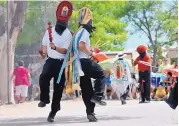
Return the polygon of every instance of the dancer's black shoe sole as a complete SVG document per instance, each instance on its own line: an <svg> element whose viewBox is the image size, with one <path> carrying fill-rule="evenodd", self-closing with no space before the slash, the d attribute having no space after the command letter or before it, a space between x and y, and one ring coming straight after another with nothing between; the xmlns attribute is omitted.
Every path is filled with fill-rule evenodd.
<svg viewBox="0 0 179 126"><path fill-rule="evenodd" d="M50 117L49 118L48 116L47 121L52 123L53 121L54 123L54 118Z"/></svg>
<svg viewBox="0 0 179 126"><path fill-rule="evenodd" d="M94 95L91 99L90 101L96 104L98 104L102 106L106 106L108 104L106 102L102 101L102 97Z"/></svg>
<svg viewBox="0 0 179 126"><path fill-rule="evenodd" d="M145 103L145 101L140 101L139 104Z"/></svg>
<svg viewBox="0 0 179 126"><path fill-rule="evenodd" d="M90 123L91 122L97 122L98 121L96 117L95 118L94 114L91 114L87 115L87 117Z"/></svg>
<svg viewBox="0 0 179 126"><path fill-rule="evenodd" d="M126 103L125 99L122 97L120 98L121 100L122 105L125 105Z"/></svg>
<svg viewBox="0 0 179 126"><path fill-rule="evenodd" d="M42 102L41 101L38 105L38 107L45 107L46 105L46 103Z"/></svg>
<svg viewBox="0 0 179 126"><path fill-rule="evenodd" d="M128 104L124 101L122 101L122 105Z"/></svg>
<svg viewBox="0 0 179 126"><path fill-rule="evenodd" d="M54 123L54 118L56 114L54 114L51 112L50 112L48 117L47 120L47 121L52 123L53 121Z"/></svg>
<svg viewBox="0 0 179 126"><path fill-rule="evenodd" d="M91 102L92 102L96 104L98 104L102 106L106 106L107 104L107 103L101 100L100 100L93 98L92 97Z"/></svg>

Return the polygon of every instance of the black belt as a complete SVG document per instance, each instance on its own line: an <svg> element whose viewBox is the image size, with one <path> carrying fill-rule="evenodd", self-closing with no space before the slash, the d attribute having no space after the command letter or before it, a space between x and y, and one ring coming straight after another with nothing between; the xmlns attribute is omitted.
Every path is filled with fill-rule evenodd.
<svg viewBox="0 0 179 126"><path fill-rule="evenodd" d="M150 70L140 70L142 71L138 71L141 72L150 72Z"/></svg>
<svg viewBox="0 0 179 126"><path fill-rule="evenodd" d="M55 60L63 61L65 59L60 58L62 59L54 58L49 57L48 59Z"/></svg>

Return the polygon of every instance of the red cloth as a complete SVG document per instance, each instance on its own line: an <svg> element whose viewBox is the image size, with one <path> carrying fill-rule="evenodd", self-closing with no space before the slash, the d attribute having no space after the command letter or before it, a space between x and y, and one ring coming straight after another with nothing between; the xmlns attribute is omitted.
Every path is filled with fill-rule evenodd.
<svg viewBox="0 0 179 126"><path fill-rule="evenodd" d="M140 52L146 52L147 48L146 46L142 45L141 45L137 47L137 51Z"/></svg>
<svg viewBox="0 0 179 126"><path fill-rule="evenodd" d="M151 60L149 56L147 55L145 55L143 59L144 60L140 60L140 56L139 58L138 56L134 62L134 65L137 65L138 63L138 71L145 71L150 70L150 66L144 65L146 64L139 63L139 61L142 61L150 63Z"/></svg>
<svg viewBox="0 0 179 126"><path fill-rule="evenodd" d="M71 17L73 9L72 3L68 1L64 1L60 2L60 3L57 8L56 13L56 17L58 21L67 22L69 21L67 20ZM64 7L67 7L68 9L67 14L65 15L63 15L63 11Z"/></svg>
<svg viewBox="0 0 179 126"><path fill-rule="evenodd" d="M29 86L30 82L29 84L28 76L28 72L29 73L27 68L26 68L22 66L15 68L14 70L15 82L15 86L22 85L24 85Z"/></svg>

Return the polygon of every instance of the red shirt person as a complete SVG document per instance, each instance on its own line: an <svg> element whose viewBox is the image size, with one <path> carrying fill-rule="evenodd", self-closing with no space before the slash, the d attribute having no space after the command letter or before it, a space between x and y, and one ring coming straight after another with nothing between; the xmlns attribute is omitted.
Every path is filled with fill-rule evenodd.
<svg viewBox="0 0 179 126"><path fill-rule="evenodd" d="M29 79L30 81L30 75L27 68L24 67L24 65L23 61L19 61L18 63L18 67L14 69L13 75L14 79L15 89L15 101L18 102L24 102L24 101L27 96L28 91L28 87L30 84Z"/></svg>
<svg viewBox="0 0 179 126"><path fill-rule="evenodd" d="M151 61L150 57L146 54L143 58L140 58L140 56L136 58L136 60L134 62L134 66L138 65L138 71L146 71L150 70L150 65ZM142 61L144 62L141 62ZM148 63L148 64L147 65L147 63Z"/></svg>
<svg viewBox="0 0 179 126"><path fill-rule="evenodd" d="M150 68L151 70L150 65L151 59L147 53L146 54L147 48L147 47L143 45L141 45L137 47L137 51L139 54L139 56L135 59L134 64L134 66L138 65L139 77L139 81L141 89L141 93L142 101L141 99L140 103L144 103L145 101L149 102L150 100Z"/></svg>

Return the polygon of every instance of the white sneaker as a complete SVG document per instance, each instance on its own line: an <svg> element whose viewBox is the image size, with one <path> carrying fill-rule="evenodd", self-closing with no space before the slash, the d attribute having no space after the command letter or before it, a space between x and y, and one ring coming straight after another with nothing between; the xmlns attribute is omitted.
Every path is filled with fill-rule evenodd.
<svg viewBox="0 0 179 126"><path fill-rule="evenodd" d="M109 100L112 100L112 96L109 96Z"/></svg>
<svg viewBox="0 0 179 126"><path fill-rule="evenodd" d="M109 97L105 96L105 100L109 99L107 98Z"/></svg>

